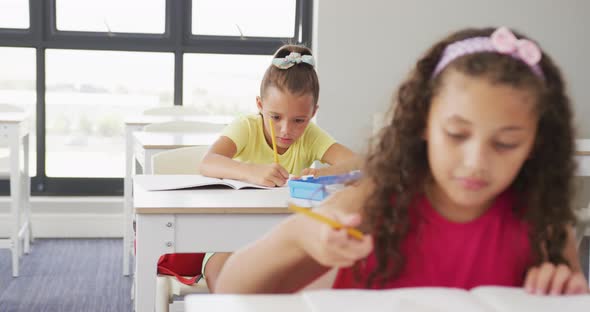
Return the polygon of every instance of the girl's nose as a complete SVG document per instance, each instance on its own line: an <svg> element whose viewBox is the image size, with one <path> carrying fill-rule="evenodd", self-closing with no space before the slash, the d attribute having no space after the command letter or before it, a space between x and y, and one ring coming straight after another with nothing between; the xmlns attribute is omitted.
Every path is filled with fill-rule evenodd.
<svg viewBox="0 0 590 312"><path fill-rule="evenodd" d="M289 131L290 126L288 121L283 121L280 126L280 131L281 135L284 135L288 133Z"/></svg>
<svg viewBox="0 0 590 312"><path fill-rule="evenodd" d="M481 171L487 166L489 161L488 156L490 152L487 149L485 144L477 142L472 142L474 143L468 145L468 147L464 153L464 166L474 171Z"/></svg>

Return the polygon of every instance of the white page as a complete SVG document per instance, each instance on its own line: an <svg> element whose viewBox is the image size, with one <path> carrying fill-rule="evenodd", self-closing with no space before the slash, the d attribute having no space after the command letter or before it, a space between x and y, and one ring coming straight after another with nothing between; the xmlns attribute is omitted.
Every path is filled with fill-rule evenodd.
<svg viewBox="0 0 590 312"><path fill-rule="evenodd" d="M231 187L235 189L247 188L247 187L263 189L270 189L274 187L266 187L240 181L236 180L207 177L200 175L136 175L134 178L139 185L148 191L152 191L175 190L206 186L216 186L214 185Z"/></svg>
<svg viewBox="0 0 590 312"><path fill-rule="evenodd" d="M303 292L302 295L309 306L312 312L325 312L329 311L346 312L355 312L359 311L366 312L444 312L448 311L457 312L493 312L483 305L467 291L451 288L405 288L390 290L326 290Z"/></svg>
<svg viewBox="0 0 590 312"><path fill-rule="evenodd" d="M227 179L222 179L222 180L236 189L249 188L269 189L272 189L277 187L268 187L250 183L237 180ZM282 187L286 187L286 185Z"/></svg>
<svg viewBox="0 0 590 312"><path fill-rule="evenodd" d="M525 292L523 288L499 287L485 286L487 287L478 287L472 290L472 294L491 307L497 312L519 312L524 311L547 312L590 312L590 295L552 296L548 296L532 295Z"/></svg>
<svg viewBox="0 0 590 312"><path fill-rule="evenodd" d="M133 178L137 183L147 191L170 190L211 185L226 185L221 179L202 176L203 175L138 175Z"/></svg>

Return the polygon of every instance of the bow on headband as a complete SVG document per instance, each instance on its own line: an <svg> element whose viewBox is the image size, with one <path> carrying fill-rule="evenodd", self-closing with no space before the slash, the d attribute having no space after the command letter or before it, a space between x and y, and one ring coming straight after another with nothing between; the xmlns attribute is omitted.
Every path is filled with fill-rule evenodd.
<svg viewBox="0 0 590 312"><path fill-rule="evenodd" d="M541 59L541 51L535 43L526 39L517 39L515 35L506 27L499 27L491 36L491 41L498 52L505 54L515 54L524 62L531 66L536 65Z"/></svg>
<svg viewBox="0 0 590 312"><path fill-rule="evenodd" d="M296 52L292 52L284 58L274 58L271 64L281 69L287 69L293 66L302 62L310 65L315 67L315 62L313 56L309 55L302 55Z"/></svg>
<svg viewBox="0 0 590 312"><path fill-rule="evenodd" d="M539 47L532 41L525 39L517 39L515 35L506 27L500 27L493 32L490 37L475 37L469 38L449 44L445 49L433 73L432 78L436 77L446 66L456 59L465 55L484 52L493 52L508 55L523 62L528 65L535 74L542 79L544 79L543 73L539 64L538 64L542 57L542 53Z"/></svg>

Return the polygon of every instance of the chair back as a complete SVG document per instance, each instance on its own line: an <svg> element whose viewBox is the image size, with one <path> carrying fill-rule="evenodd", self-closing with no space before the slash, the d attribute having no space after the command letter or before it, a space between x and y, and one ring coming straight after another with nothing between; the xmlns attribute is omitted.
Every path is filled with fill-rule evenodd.
<svg viewBox="0 0 590 312"><path fill-rule="evenodd" d="M179 120L177 121L171 121L156 123L149 124L144 126L142 130L149 132L178 132L193 133L197 132L206 133L216 133L221 132L226 125L194 121Z"/></svg>
<svg viewBox="0 0 590 312"><path fill-rule="evenodd" d="M201 160L206 153L209 147L207 146L193 146L189 147L184 147L160 152L155 154L152 158L152 166L154 174L199 174L200 172L199 168Z"/></svg>
<svg viewBox="0 0 590 312"><path fill-rule="evenodd" d="M177 117L192 115L202 115L202 112L197 109L193 107L187 106L174 105L172 106L167 106L150 108L143 111L143 115L164 116L179 116Z"/></svg>

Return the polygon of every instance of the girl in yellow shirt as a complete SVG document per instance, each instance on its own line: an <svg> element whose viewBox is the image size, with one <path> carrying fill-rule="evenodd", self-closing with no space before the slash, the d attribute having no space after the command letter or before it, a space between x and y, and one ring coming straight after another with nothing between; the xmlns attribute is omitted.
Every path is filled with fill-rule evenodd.
<svg viewBox="0 0 590 312"><path fill-rule="evenodd" d="M235 179L266 186L283 186L291 175L303 175L312 174L316 176L344 173L359 167L359 157L346 147L338 143L329 135L310 121L318 110L319 80L314 67L314 59L310 50L304 46L286 45L277 50L270 65L263 76L259 95L256 99L259 114L240 118L227 127L202 160L200 168L201 174L213 177ZM203 272L211 291L215 292L215 282L219 272L230 253L208 253L203 263ZM278 163L273 162L274 157L269 119L272 119L278 155ZM308 167L316 160L329 164L329 167L314 169Z"/></svg>

